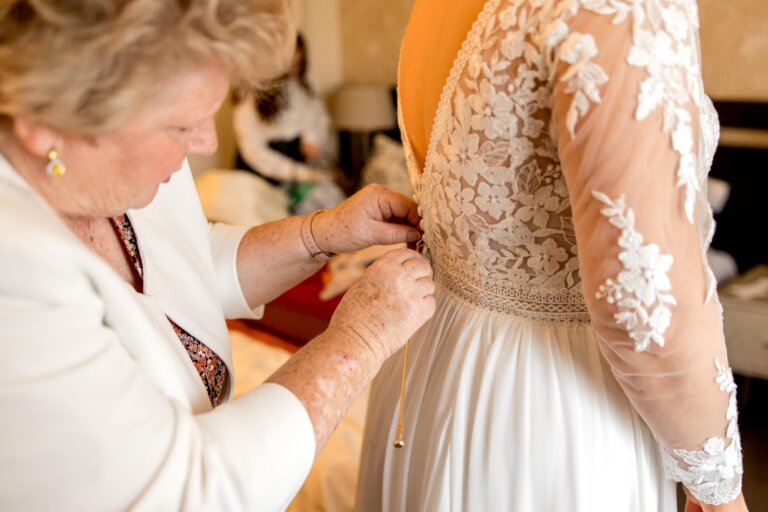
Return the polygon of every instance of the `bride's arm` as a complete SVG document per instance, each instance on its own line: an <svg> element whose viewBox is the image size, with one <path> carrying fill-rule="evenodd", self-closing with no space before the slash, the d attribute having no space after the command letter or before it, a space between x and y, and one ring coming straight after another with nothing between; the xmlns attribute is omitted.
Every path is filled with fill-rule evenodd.
<svg viewBox="0 0 768 512"><path fill-rule="evenodd" d="M648 1L630 7L622 2L593 2L553 23L545 36L552 52L553 126L572 204L584 292L601 349L625 393L659 440L667 474L685 485L700 503L746 509L741 495L742 463L737 420L735 387L726 352L721 316L702 246L700 228L709 211L699 192L701 179L703 132L699 112L704 101L698 59L696 6L694 0Z"/></svg>

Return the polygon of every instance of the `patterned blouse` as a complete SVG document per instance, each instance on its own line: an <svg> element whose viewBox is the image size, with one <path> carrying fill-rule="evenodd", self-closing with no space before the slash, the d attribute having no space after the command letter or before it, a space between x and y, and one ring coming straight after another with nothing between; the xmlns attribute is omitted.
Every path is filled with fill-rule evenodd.
<svg viewBox="0 0 768 512"><path fill-rule="evenodd" d="M223 391L228 375L228 371L224 363L218 355L202 342L195 338L175 323L169 318L172 327L187 351L206 389L211 404L214 408L221 404ZM110 219L118 235L131 262L141 290L143 289L143 265L135 234L128 216L124 214Z"/></svg>

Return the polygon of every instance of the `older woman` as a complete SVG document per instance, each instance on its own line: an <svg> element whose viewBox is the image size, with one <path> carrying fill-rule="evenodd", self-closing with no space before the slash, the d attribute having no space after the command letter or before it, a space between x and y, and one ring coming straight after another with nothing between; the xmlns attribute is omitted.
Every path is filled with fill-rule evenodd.
<svg viewBox="0 0 768 512"><path fill-rule="evenodd" d="M144 509L277 510L288 504L341 415L382 364L434 311L432 273L427 262L412 250L398 250L376 262L346 295L326 332L310 343L260 387L230 403L232 374L225 317L258 317L261 305L318 269L329 254L377 244L416 240L418 218L412 201L381 188L366 189L331 211L248 229L205 223L185 158L190 153L210 153L216 146L213 116L227 92L232 74L252 85L276 72L289 58L293 36L282 2L221 0L95 0L63 3L52 0L7 0L0 4L0 306L0 510L89 510Z"/></svg>

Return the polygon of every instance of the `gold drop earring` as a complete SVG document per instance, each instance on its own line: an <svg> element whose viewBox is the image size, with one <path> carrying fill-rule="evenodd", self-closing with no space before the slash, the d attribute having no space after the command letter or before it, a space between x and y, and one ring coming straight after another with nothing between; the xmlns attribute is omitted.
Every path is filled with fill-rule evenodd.
<svg viewBox="0 0 768 512"><path fill-rule="evenodd" d="M66 172L66 167L62 159L61 161L59 152L54 148L49 150L47 155L49 160L46 169L46 175L53 177L58 177L63 176Z"/></svg>

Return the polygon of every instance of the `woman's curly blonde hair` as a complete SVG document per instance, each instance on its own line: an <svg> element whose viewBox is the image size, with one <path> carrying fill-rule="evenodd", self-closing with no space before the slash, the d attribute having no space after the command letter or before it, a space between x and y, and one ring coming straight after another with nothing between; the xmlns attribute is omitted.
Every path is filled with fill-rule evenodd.
<svg viewBox="0 0 768 512"><path fill-rule="evenodd" d="M283 71L289 64L295 39L290 13L284 0L0 0L0 121L7 122L10 118L23 116L61 130L90 135L105 133L123 123L174 74L203 63L216 62L229 68L236 82L256 87Z"/></svg>

